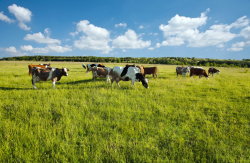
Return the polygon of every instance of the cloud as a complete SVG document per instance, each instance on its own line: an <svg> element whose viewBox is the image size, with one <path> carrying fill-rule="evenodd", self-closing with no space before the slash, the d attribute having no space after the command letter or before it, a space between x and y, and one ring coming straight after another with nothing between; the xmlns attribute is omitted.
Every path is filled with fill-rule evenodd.
<svg viewBox="0 0 250 163"><path fill-rule="evenodd" d="M137 35L133 30L129 29L128 29L126 33L124 34L126 35L119 36L115 39L112 42L113 48L130 49L140 49L148 47L151 45L151 41L142 41L142 39L138 36Z"/></svg>
<svg viewBox="0 0 250 163"><path fill-rule="evenodd" d="M47 45L47 46L43 48L39 47L38 48L34 48L30 45L28 45L20 46L21 50L26 51L33 53L49 53L51 52L62 53L70 51L72 51L72 47L67 45L65 46L64 47L53 44L51 44Z"/></svg>
<svg viewBox="0 0 250 163"><path fill-rule="evenodd" d="M120 24L115 24L115 26L116 28L120 26L124 28L128 27L127 26L127 24L125 23L118 23Z"/></svg>
<svg viewBox="0 0 250 163"><path fill-rule="evenodd" d="M1 11L0 14L0 20L10 23L14 22L14 20L9 18L5 15L4 16L3 11Z"/></svg>
<svg viewBox="0 0 250 163"><path fill-rule="evenodd" d="M141 26L139 26L139 29L143 29L144 28L141 24Z"/></svg>
<svg viewBox="0 0 250 163"><path fill-rule="evenodd" d="M248 26L243 29L241 31L239 35L239 36L243 36L245 39L250 40L250 26Z"/></svg>
<svg viewBox="0 0 250 163"><path fill-rule="evenodd" d="M219 44L215 47L223 48L224 46L224 44L222 43L220 44Z"/></svg>
<svg viewBox="0 0 250 163"><path fill-rule="evenodd" d="M207 30L204 32L199 32L198 28L206 24L207 18L206 13L210 10L208 9L207 8L206 12L201 13L201 16L197 18L191 18L177 15L170 20L168 25L161 25L160 24L159 29L163 31L163 35L167 39L161 43L157 43L156 46L158 48L161 46L178 46L183 44L188 43L187 46L190 47L198 47L211 46L215 45L219 46L224 45L221 43L227 42L240 35L238 35L230 32L230 29L234 27L235 28L241 28L248 25L249 24L249 20L244 16L238 19L233 23L229 25L225 24L213 25ZM244 32L244 30L242 30L242 34L248 31L247 27Z"/></svg>
<svg viewBox="0 0 250 163"><path fill-rule="evenodd" d="M70 34L73 38L80 33L78 32L70 32Z"/></svg>
<svg viewBox="0 0 250 163"><path fill-rule="evenodd" d="M110 36L110 32L104 28L99 27L92 25L94 24L89 24L89 21L87 20L83 20L77 23L77 31L75 32L81 32L83 33L83 37L82 35L79 40L74 41L74 45L76 48L88 50L98 50L103 51L100 53L107 54L113 49L107 44L111 41Z"/></svg>
<svg viewBox="0 0 250 163"><path fill-rule="evenodd" d="M152 47L147 48L150 50L154 50L156 48Z"/></svg>
<svg viewBox="0 0 250 163"><path fill-rule="evenodd" d="M14 5L8 6L9 12L14 14L17 20L19 20L19 27L25 30L30 30L31 28L26 26L25 22L30 22L31 20L32 13L29 9L22 7L16 5L16 4L12 4Z"/></svg>
<svg viewBox="0 0 250 163"><path fill-rule="evenodd" d="M126 52L128 51L123 49L123 50L121 51Z"/></svg>
<svg viewBox="0 0 250 163"><path fill-rule="evenodd" d="M16 48L12 46L10 47L5 49L4 51L8 53L13 56L20 56L27 55L27 53L23 53L17 50L16 49Z"/></svg>
<svg viewBox="0 0 250 163"><path fill-rule="evenodd" d="M158 33L154 33L155 36L159 34Z"/></svg>
<svg viewBox="0 0 250 163"><path fill-rule="evenodd" d="M44 31L44 32L47 36L45 37L41 32L32 34L27 34L24 38L24 40L32 40L38 43L54 44L59 44L60 46L61 42L61 41L57 39L53 39L49 37L50 33L49 29L47 27Z"/></svg>
<svg viewBox="0 0 250 163"><path fill-rule="evenodd" d="M250 41L245 41L247 42L242 41L240 42L236 42L236 43L231 46L233 47L226 49L229 51L239 51L243 50L243 47L249 47L250 45Z"/></svg>

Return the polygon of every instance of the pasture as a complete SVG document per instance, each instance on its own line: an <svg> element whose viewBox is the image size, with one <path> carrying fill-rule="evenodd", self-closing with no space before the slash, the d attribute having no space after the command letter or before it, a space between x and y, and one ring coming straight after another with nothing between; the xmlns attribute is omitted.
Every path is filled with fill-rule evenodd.
<svg viewBox="0 0 250 163"><path fill-rule="evenodd" d="M0 62L0 162L137 162L250 162L250 73L242 68L220 68L221 74L209 79L196 77L176 78L175 65L143 65L145 66L158 66L158 78L154 79L151 75L145 75L149 82L149 89L145 89L141 83L135 83L135 88L130 87L131 82L120 81L120 89L114 81L113 88L102 79L96 79L96 83L92 83L92 73L86 74L86 70L82 68L81 62L51 62L51 66L60 68L64 66L69 68L68 77L64 76L56 84L53 91L52 81L36 83L37 90L33 90L31 78L28 74L28 64L38 64L43 62ZM126 64L104 63L107 67L124 66ZM203 67L207 71L208 67Z"/></svg>

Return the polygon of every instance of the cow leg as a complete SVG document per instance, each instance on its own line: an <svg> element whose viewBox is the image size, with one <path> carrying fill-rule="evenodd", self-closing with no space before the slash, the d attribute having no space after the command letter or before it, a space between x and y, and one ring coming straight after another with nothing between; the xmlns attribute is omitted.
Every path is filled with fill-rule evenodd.
<svg viewBox="0 0 250 163"><path fill-rule="evenodd" d="M106 78L106 82L107 84L110 80L109 75L107 75Z"/></svg>
<svg viewBox="0 0 250 163"><path fill-rule="evenodd" d="M135 88L134 87L134 84L135 80L132 79L131 82L131 87Z"/></svg>
<svg viewBox="0 0 250 163"><path fill-rule="evenodd" d="M32 80L33 88L36 89L37 89L35 85L36 81L36 76L34 75L32 76Z"/></svg>
<svg viewBox="0 0 250 163"><path fill-rule="evenodd" d="M34 89L37 89L35 85L36 82L35 79L32 78L32 84Z"/></svg>
<svg viewBox="0 0 250 163"><path fill-rule="evenodd" d="M55 79L52 79L53 90L54 88L55 90L55 81L56 83Z"/></svg>
<svg viewBox="0 0 250 163"><path fill-rule="evenodd" d="M95 82L95 77L93 75L93 82Z"/></svg>

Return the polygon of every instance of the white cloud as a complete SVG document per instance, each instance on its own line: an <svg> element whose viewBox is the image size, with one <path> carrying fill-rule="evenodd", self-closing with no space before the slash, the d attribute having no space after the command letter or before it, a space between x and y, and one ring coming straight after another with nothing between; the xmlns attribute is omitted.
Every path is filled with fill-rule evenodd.
<svg viewBox="0 0 250 163"><path fill-rule="evenodd" d="M155 36L159 34L158 33L154 33Z"/></svg>
<svg viewBox="0 0 250 163"><path fill-rule="evenodd" d="M147 48L150 50L154 50L156 48L152 47Z"/></svg>
<svg viewBox="0 0 250 163"><path fill-rule="evenodd" d="M151 45L151 41L142 41L142 39L138 36L137 35L133 30L129 29L128 29L126 33L124 34L126 35L119 36L115 39L113 40L112 45L113 43L113 48L130 49L140 49L148 47Z"/></svg>
<svg viewBox="0 0 250 163"><path fill-rule="evenodd" d="M109 45L108 43L111 41L110 36L110 32L104 28L99 27L92 25L94 24L89 24L89 22L88 20L84 20L77 23L77 31L75 32L82 32L85 36L80 37L80 39L75 41L74 42L74 46L80 49L93 50L101 50L103 54L108 54L112 49Z"/></svg>
<svg viewBox="0 0 250 163"><path fill-rule="evenodd" d="M4 16L3 11L1 11L0 14L0 20L10 23L14 22L14 20L9 18L5 15Z"/></svg>
<svg viewBox="0 0 250 163"><path fill-rule="evenodd" d="M128 27L127 26L127 24L125 23L118 23L120 24L115 24L115 26L116 28L120 26L124 28Z"/></svg>
<svg viewBox="0 0 250 163"><path fill-rule="evenodd" d="M229 51L239 51L243 50L243 47L249 47L250 45L250 41L245 41L247 42L242 41L240 42L238 42L232 45L232 47L227 49Z"/></svg>
<svg viewBox="0 0 250 163"><path fill-rule="evenodd" d="M222 43L220 44L219 44L215 47L223 48L224 46L224 44Z"/></svg>
<svg viewBox="0 0 250 163"><path fill-rule="evenodd" d="M143 29L144 28L141 24L141 26L139 26L139 29Z"/></svg>
<svg viewBox="0 0 250 163"><path fill-rule="evenodd" d="M250 40L250 26L248 26L243 29L241 31L239 35L244 37L244 38L248 40L249 38Z"/></svg>
<svg viewBox="0 0 250 163"><path fill-rule="evenodd" d="M72 47L67 45L65 46L64 47L53 44L51 44L47 45L47 46L43 48L39 47L38 48L34 48L30 45L28 45L20 46L21 50L26 51L28 51L34 53L48 53L53 52L62 53L70 51L72 51Z"/></svg>
<svg viewBox="0 0 250 163"><path fill-rule="evenodd" d="M8 6L9 12L14 14L15 16L19 21L19 27L25 30L30 30L30 27L26 27L28 26L24 23L26 22L30 22L31 20L32 13L29 9L22 7L16 5L16 4L12 4L14 5Z"/></svg>
<svg viewBox="0 0 250 163"><path fill-rule="evenodd" d="M49 35L50 33L48 28L45 29L45 33L47 36L45 37L41 32L32 34L27 34L24 38L24 40L32 40L39 43L54 44L59 44L60 46L61 42L61 41L57 39L53 39L49 37Z"/></svg>
<svg viewBox="0 0 250 163"><path fill-rule="evenodd" d="M80 33L78 32L70 32L70 34L73 38Z"/></svg>
<svg viewBox="0 0 250 163"><path fill-rule="evenodd" d="M13 56L20 56L27 55L27 53L23 53L17 50L16 49L16 48L12 46L10 47L5 49L4 51L8 53Z"/></svg>
<svg viewBox="0 0 250 163"><path fill-rule="evenodd" d="M126 52L128 51L123 49L123 50L121 51Z"/></svg>
<svg viewBox="0 0 250 163"><path fill-rule="evenodd" d="M206 14L209 10L208 8L207 11L202 13L200 17L196 18L191 18L177 15L170 20L168 25L161 25L160 24L159 29L163 31L164 37L167 39L161 43L157 43L155 47L166 46L178 46L184 44L188 41L188 47L200 47L216 45L218 46L222 46L224 42L227 42L238 36L240 35L238 35L230 32L230 29L234 27L237 28L241 28L246 26L249 24L249 20L244 16L238 19L233 23L229 25L225 24L216 25L212 25L209 30L204 31L206 32L201 32L198 30L198 26L199 27L206 24L207 18ZM246 29L241 31L243 36L248 30L248 28L244 28Z"/></svg>
<svg viewBox="0 0 250 163"><path fill-rule="evenodd" d="M65 41L70 41L70 39L65 39Z"/></svg>

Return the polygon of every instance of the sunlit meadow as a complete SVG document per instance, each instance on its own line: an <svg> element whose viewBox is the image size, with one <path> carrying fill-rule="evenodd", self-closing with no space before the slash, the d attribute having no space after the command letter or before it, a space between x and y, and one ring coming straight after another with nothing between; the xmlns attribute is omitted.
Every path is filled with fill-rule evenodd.
<svg viewBox="0 0 250 163"><path fill-rule="evenodd" d="M137 162L250 162L250 73L248 69L240 68L225 68L219 67L221 74L209 79L196 77L176 78L175 65L143 65L145 66L158 66L158 78L154 79L151 75L146 76L149 80L149 89L145 89L141 83L135 83L135 88L130 87L131 82L120 81L121 89L114 83L113 87L103 79L98 79L93 83L91 73L87 74L81 62L51 62L51 67L69 67L68 77L64 76L57 82L54 91L51 81L36 83L37 90L33 90L31 78L28 74L28 64L37 64L41 62L19 62L0 62L0 162ZM107 67L122 66L126 64L104 63ZM207 71L209 67L204 67Z"/></svg>

